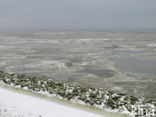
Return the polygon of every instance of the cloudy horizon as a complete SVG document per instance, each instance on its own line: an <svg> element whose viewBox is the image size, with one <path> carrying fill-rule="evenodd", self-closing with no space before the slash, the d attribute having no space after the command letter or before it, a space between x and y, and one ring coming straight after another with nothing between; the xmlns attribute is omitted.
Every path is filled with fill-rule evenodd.
<svg viewBox="0 0 156 117"><path fill-rule="evenodd" d="M117 0L119 1L111 0L43 0L29 0L25 1L21 0L0 0L0 30L15 30L22 29L27 30L36 29L41 30L39 29L56 30L112 30L121 29L125 30L138 29L142 30L147 29L156 29L156 0Z"/></svg>

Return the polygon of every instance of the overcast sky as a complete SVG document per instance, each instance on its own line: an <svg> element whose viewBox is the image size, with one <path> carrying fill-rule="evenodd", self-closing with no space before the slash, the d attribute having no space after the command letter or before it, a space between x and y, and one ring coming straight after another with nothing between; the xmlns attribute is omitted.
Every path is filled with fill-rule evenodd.
<svg viewBox="0 0 156 117"><path fill-rule="evenodd" d="M56 30L61 29L79 29L98 30L130 29L151 29L156 28L156 0L0 0L0 30L7 29L52 29Z"/></svg>

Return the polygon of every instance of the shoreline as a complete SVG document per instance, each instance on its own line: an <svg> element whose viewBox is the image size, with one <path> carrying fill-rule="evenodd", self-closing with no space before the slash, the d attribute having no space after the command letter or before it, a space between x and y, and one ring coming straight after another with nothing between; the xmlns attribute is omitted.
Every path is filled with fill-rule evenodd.
<svg viewBox="0 0 156 117"><path fill-rule="evenodd" d="M121 94L108 91L104 91L103 89L97 89L89 87L81 87L76 85L74 86L67 84L58 82L54 82L51 80L42 80L35 77L30 77L24 74L19 74L9 73L1 71L0 77L1 76L0 80L2 81L9 86L10 86L31 91L37 93L49 96L50 97L54 97L62 99L68 101L81 104L86 105L104 110L121 112L122 113L133 116L143 116L141 117L147 116L151 117L155 116L156 112L155 113L156 107L155 102L151 100L146 100L145 98L141 98L130 96L125 94Z"/></svg>
<svg viewBox="0 0 156 117"><path fill-rule="evenodd" d="M75 116L76 117L83 116L83 115L87 117L101 117L103 116L94 113L88 112L78 109L63 105L45 100L38 98L26 95L8 90L1 88L0 89L0 100L0 116L5 117L14 117L18 116L23 117L50 117L54 116L61 117L71 117ZM17 98L14 100L12 99ZM104 117L106 117L105 115Z"/></svg>
<svg viewBox="0 0 156 117"><path fill-rule="evenodd" d="M127 116L118 112L109 112L93 107L92 107L88 105L84 105L76 103L72 103L72 102L57 98L58 97L48 97L48 96L33 92L29 91L30 90L25 90L13 87L8 86L6 84L0 85L0 89L2 89L17 93L22 94L20 95L24 95L35 98L42 100L46 100L45 101L54 103L66 106L72 108L80 110L94 114L104 117L125 117Z"/></svg>

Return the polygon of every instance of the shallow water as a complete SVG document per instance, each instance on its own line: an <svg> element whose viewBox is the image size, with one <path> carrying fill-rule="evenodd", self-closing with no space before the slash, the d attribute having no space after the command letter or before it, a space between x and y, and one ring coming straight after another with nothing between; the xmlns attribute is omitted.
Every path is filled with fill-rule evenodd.
<svg viewBox="0 0 156 117"><path fill-rule="evenodd" d="M105 77L110 78L108 77L113 77L115 73L114 72L114 71L107 69L87 69L81 72L85 72L89 74L93 74L98 76L101 77Z"/></svg>
<svg viewBox="0 0 156 117"><path fill-rule="evenodd" d="M145 73L145 74L147 73L152 74L156 74L156 60L145 60L141 58L139 59L140 58L125 57L120 57L112 59L115 61L117 68L122 69L120 70L127 71L137 73Z"/></svg>
<svg viewBox="0 0 156 117"><path fill-rule="evenodd" d="M25 32L27 31L6 32L2 31L4 32L0 32L0 68L10 72L26 73L31 74L48 77L58 81L62 81L75 84L76 83L82 85L96 87L101 87L107 90L119 91L120 92L127 93L138 96L144 96L151 99L156 99L156 91L152 89L156 89L156 62L156 32L90 32L68 32L34 31Z"/></svg>

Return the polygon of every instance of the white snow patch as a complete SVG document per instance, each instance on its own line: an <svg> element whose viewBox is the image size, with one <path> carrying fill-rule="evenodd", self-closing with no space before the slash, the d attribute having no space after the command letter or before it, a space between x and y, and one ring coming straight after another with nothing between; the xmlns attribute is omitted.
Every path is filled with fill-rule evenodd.
<svg viewBox="0 0 156 117"><path fill-rule="evenodd" d="M49 66L53 68L64 69L66 68L66 66L64 62L54 60L50 61L52 60L45 60L43 61L43 60L36 63L26 64L25 67L33 68L34 67L45 67Z"/></svg>
<svg viewBox="0 0 156 117"><path fill-rule="evenodd" d="M9 91L5 89L0 88L0 117L102 117L102 116L84 111L82 110L77 109L65 106L65 105L58 104L53 102L51 102L37 98L29 96L22 94L20 94L16 92Z"/></svg>

